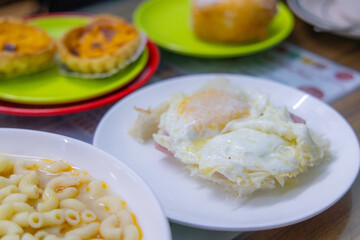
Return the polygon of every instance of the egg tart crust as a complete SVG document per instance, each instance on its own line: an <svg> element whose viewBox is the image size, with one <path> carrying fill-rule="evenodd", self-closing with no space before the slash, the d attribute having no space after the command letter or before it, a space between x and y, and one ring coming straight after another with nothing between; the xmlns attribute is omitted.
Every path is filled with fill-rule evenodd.
<svg viewBox="0 0 360 240"><path fill-rule="evenodd" d="M53 63L53 60L56 53L56 42L43 30L30 24L25 20L12 17L0 17L0 77L11 77L36 72L41 70Z"/></svg>
<svg viewBox="0 0 360 240"><path fill-rule="evenodd" d="M133 56L139 47L141 38L139 33L133 25L121 18L109 15L99 15L94 17L93 21L86 25L72 29L65 34L59 43L59 50L61 61L70 69L76 72L93 74L98 73L106 73L116 68L125 62Z"/></svg>

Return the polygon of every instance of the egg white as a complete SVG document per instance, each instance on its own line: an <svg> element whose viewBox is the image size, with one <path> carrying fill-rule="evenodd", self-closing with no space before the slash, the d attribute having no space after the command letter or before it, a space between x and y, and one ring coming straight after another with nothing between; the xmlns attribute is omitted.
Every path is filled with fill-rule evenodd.
<svg viewBox="0 0 360 240"><path fill-rule="evenodd" d="M314 141L309 130L305 124L294 123L285 107L276 107L271 104L267 95L254 90L244 89L232 86L227 82L222 81L217 83L212 83L193 94L212 89L220 90L239 96L247 107L247 114L224 123L224 129L207 128L200 132L193 128L196 120L188 121L178 109L188 96L184 94L177 94L170 97L168 110L161 115L159 126L159 132L153 135L155 141L173 153L175 157L192 168L196 168L197 173L210 180L220 177L228 183L238 186L241 193L241 187L247 187L251 192L269 185L269 181L275 181L282 185L289 178L295 177L306 169L324 158L325 150ZM229 111L226 106L219 111Z"/></svg>

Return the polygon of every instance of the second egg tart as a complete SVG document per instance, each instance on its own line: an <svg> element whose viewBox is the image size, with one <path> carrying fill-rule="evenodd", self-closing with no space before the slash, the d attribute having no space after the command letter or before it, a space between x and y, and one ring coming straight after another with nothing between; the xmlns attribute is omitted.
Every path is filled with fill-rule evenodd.
<svg viewBox="0 0 360 240"><path fill-rule="evenodd" d="M70 70L81 73L90 74L105 73L113 70L133 56L137 50L140 44L140 35L133 25L118 17L107 15L100 15L93 18L93 20L88 24L71 30L65 34L59 43L59 51L61 60Z"/></svg>
<svg viewBox="0 0 360 240"><path fill-rule="evenodd" d="M2 17L0 20L0 77L9 77L31 73L44 69L52 63L56 53L56 43L45 31L26 22L25 20L11 17Z"/></svg>

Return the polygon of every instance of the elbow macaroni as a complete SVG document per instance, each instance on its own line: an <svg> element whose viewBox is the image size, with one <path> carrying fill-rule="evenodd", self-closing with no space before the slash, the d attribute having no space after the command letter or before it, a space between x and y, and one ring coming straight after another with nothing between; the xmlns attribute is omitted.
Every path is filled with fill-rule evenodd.
<svg viewBox="0 0 360 240"><path fill-rule="evenodd" d="M116 197L111 195L108 195L97 199L96 202L104 207L104 209L105 209L110 212L117 212L123 209L124 207L124 205L122 201Z"/></svg>
<svg viewBox="0 0 360 240"><path fill-rule="evenodd" d="M21 202L25 203L28 199L28 196L26 194L20 193L13 193L11 194L10 194L4 198L2 202L5 203Z"/></svg>
<svg viewBox="0 0 360 240"><path fill-rule="evenodd" d="M76 199L65 199L60 202L60 208L66 208L76 210L78 212L82 212L86 210L87 208L84 203Z"/></svg>
<svg viewBox="0 0 360 240"><path fill-rule="evenodd" d="M17 193L19 191L17 187L14 185L10 185L6 187L5 187L0 190L0 200L2 200L9 195L13 193Z"/></svg>
<svg viewBox="0 0 360 240"><path fill-rule="evenodd" d="M76 211L72 209L66 209L65 212L65 218L66 222L73 226L80 224L81 219L80 216L79 212Z"/></svg>
<svg viewBox="0 0 360 240"><path fill-rule="evenodd" d="M92 198L97 198L102 195L106 190L106 184L104 184L104 182L97 180L93 181L91 181L88 186L87 190Z"/></svg>
<svg viewBox="0 0 360 240"><path fill-rule="evenodd" d="M48 212L42 213L43 218L45 222L43 226L57 226L63 224L65 220L64 211L60 209L55 209L53 210Z"/></svg>
<svg viewBox="0 0 360 240"><path fill-rule="evenodd" d="M32 171L30 171L21 179L18 187L21 193L27 194L30 199L37 199L39 195L38 186L37 187L38 183L37 174L33 169Z"/></svg>
<svg viewBox="0 0 360 240"><path fill-rule="evenodd" d="M12 169L14 165L14 163L9 157L5 156L0 156L0 174L4 174L10 172Z"/></svg>
<svg viewBox="0 0 360 240"><path fill-rule="evenodd" d="M23 229L18 225L17 224L7 220L0 220L0 236L5 236L9 234L19 234L23 233Z"/></svg>
<svg viewBox="0 0 360 240"><path fill-rule="evenodd" d="M59 200L62 200L70 198L75 198L77 196L78 192L77 188L73 187L69 187L64 189L63 188L62 192L57 193L57 196Z"/></svg>
<svg viewBox="0 0 360 240"><path fill-rule="evenodd" d="M37 240L37 238L31 234L29 233L25 233L21 238L21 240Z"/></svg>
<svg viewBox="0 0 360 240"><path fill-rule="evenodd" d="M22 212L15 214L11 219L11 221L19 225L20 227L25 228L29 227L30 226L29 224L28 217L30 213L28 212Z"/></svg>
<svg viewBox="0 0 360 240"><path fill-rule="evenodd" d="M50 164L47 164L40 167L40 169L44 170L52 174L57 174L61 172L65 171L71 167L63 161L57 161Z"/></svg>
<svg viewBox="0 0 360 240"><path fill-rule="evenodd" d="M106 239L113 240L121 239L122 229L118 226L117 226L119 223L119 221L115 215L111 215L104 220L103 221L100 226L100 231L101 235L105 237Z"/></svg>
<svg viewBox="0 0 360 240"><path fill-rule="evenodd" d="M3 220L10 219L14 213L14 209L13 205L9 203L10 204L5 203L0 206L0 219Z"/></svg>
<svg viewBox="0 0 360 240"><path fill-rule="evenodd" d="M44 212L58 208L60 202L55 192L50 188L46 188L43 193L42 198L43 201L37 204L37 210L40 212Z"/></svg>
<svg viewBox="0 0 360 240"><path fill-rule="evenodd" d="M4 177L0 177L0 189L1 189L7 186L11 185L11 180L8 179ZM1 162L0 165L1 167Z"/></svg>
<svg viewBox="0 0 360 240"><path fill-rule="evenodd" d="M141 231L135 217L128 209L125 202L110 193L106 184L102 181L93 179L89 174L81 170L77 169L62 161L42 160L35 159L30 161L14 157L0 155L0 240L51 240L110 239L137 240L142 239Z"/></svg>
<svg viewBox="0 0 360 240"><path fill-rule="evenodd" d="M92 222L97 220L97 217L94 212L91 212L93 211L86 209L88 210L83 211L81 214L81 218L83 222L87 223Z"/></svg>
<svg viewBox="0 0 360 240"><path fill-rule="evenodd" d="M56 192L58 192L64 189L69 187L78 186L79 184L78 179L77 181L74 177L68 176L59 176L54 178L47 183L46 188L48 188L52 189Z"/></svg>
<svg viewBox="0 0 360 240"><path fill-rule="evenodd" d="M24 160L19 159L17 160L16 160L14 164L13 169L14 174L23 174L27 172L28 170L26 164Z"/></svg>
<svg viewBox="0 0 360 240"><path fill-rule="evenodd" d="M64 237L73 235L81 238L82 239L88 239L94 237L96 237L99 231L99 224L98 222L95 222L88 224L72 230L66 233Z"/></svg>
<svg viewBox="0 0 360 240"><path fill-rule="evenodd" d="M44 192L43 191L42 199L43 201L37 204L37 210L40 212L46 212L54 209L58 207L60 202L54 191L50 188L46 188Z"/></svg>

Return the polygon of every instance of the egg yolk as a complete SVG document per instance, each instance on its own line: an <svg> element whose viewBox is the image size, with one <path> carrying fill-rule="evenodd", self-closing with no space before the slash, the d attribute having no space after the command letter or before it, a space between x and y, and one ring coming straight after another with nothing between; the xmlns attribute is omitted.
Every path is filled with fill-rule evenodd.
<svg viewBox="0 0 360 240"><path fill-rule="evenodd" d="M184 117L187 122L191 123L194 130L199 133L202 133L209 129L221 131L229 121L243 117L249 114L247 109L248 109L247 103L238 95L222 90L210 89L195 94L184 99L179 106L178 111L182 117Z"/></svg>

